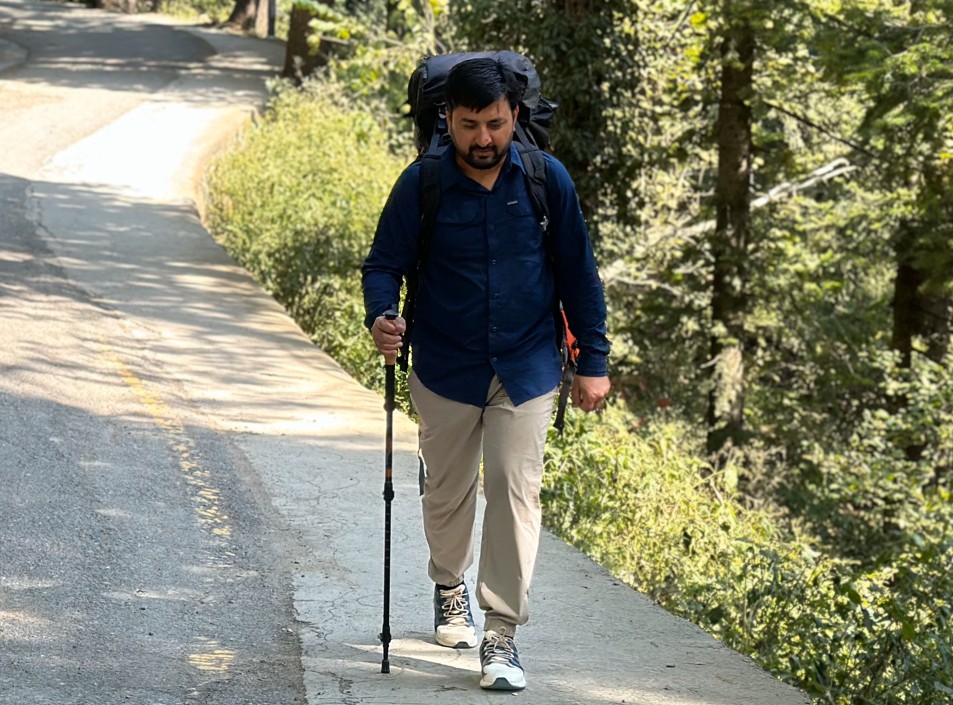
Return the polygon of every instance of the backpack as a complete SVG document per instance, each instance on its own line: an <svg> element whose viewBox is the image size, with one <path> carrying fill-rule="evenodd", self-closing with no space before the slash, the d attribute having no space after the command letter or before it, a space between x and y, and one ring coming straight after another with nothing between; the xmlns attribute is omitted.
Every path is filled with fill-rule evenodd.
<svg viewBox="0 0 953 705"><path fill-rule="evenodd" d="M533 63L523 55L510 51L474 53L461 53L426 57L419 62L408 83L408 102L413 120L415 141L418 151L417 161L421 162L420 183L421 223L416 266L407 274L407 287L402 314L406 322L405 339L410 340L420 273L427 257L435 226L441 193L439 182L439 161L451 142L447 126L444 90L448 74L453 67L465 60L477 58L494 58L510 69L525 86L519 109L513 141L520 155L526 175L528 193L548 244L549 211L547 192L547 166L542 152L549 144L549 128L558 105L541 95L541 84ZM566 405L578 354L578 348L559 303L557 312L557 344L562 354L563 370L555 427L562 433ZM397 363L406 372L409 360L409 345L399 352Z"/></svg>

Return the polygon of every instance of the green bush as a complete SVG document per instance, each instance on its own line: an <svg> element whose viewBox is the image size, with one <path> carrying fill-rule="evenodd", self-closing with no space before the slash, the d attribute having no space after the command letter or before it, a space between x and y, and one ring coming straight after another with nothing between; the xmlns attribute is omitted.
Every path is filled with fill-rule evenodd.
<svg viewBox="0 0 953 705"><path fill-rule="evenodd" d="M543 488L544 518L550 528L667 609L690 620L783 679L804 689L820 703L843 705L938 705L949 702L953 680L953 639L949 627L953 581L953 547L948 494L940 490L925 509L934 520L897 540L891 560L871 568L825 555L778 515L742 508L734 499L734 476L730 470L712 475L697 458L702 441L692 427L668 420L639 422L628 412L614 407L600 417L572 415L563 436L551 435Z"/></svg>
<svg viewBox="0 0 953 705"><path fill-rule="evenodd" d="M158 4L158 11L171 16L194 20L209 22L214 24L223 23L227 20L235 4L233 0L161 0Z"/></svg>
<svg viewBox="0 0 953 705"><path fill-rule="evenodd" d="M209 199L207 217L213 235L289 312L316 343L363 383L375 387L380 375L380 361L364 327L359 268L370 247L379 213L397 176L410 159L393 155L375 118L332 83L311 81L302 90L278 89L264 118L245 134L238 145L215 163L208 176Z"/></svg>

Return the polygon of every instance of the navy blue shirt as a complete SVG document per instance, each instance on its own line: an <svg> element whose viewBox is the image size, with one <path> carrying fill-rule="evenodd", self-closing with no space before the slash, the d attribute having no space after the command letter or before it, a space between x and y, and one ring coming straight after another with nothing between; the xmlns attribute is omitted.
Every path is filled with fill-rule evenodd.
<svg viewBox="0 0 953 705"><path fill-rule="evenodd" d="M574 186L563 164L546 153L549 233L545 235L535 215L518 151L512 146L492 191L465 176L456 165L453 147L448 148L440 162L441 197L432 244L421 272L411 344L414 373L431 392L455 401L484 408L489 385L495 373L515 406L557 388L561 374L555 313L557 287L572 331L580 345L577 374L604 377L609 344L606 335L604 295ZM398 299L402 278L416 265L420 220L420 164L415 162L400 175L382 212L372 248L362 268L367 328Z"/></svg>

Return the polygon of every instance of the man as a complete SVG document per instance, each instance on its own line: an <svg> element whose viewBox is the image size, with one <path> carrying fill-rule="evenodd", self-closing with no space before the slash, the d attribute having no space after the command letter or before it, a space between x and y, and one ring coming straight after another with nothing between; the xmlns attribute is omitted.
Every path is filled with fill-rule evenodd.
<svg viewBox="0 0 953 705"><path fill-rule="evenodd" d="M473 561L473 531L481 456L483 461L486 504L476 595L484 616L485 635L480 648L483 689L521 690L526 684L514 641L517 628L528 620L528 594L538 546L541 513L539 496L546 434L561 373L555 313L557 291L581 350L571 394L574 405L588 412L599 408L610 388L606 372L607 341L603 292L574 187L563 165L546 154L550 232L545 234L534 212L519 153L512 142L523 87L515 75L494 59L468 59L452 69L446 82L447 120L453 147L445 152L439 165L441 196L433 236L420 277L412 340L401 339L407 324L400 318L389 320L382 314L398 300L402 278L416 265L420 220L420 163L413 164L400 176L381 215L373 246L362 268L367 324L379 351L391 361L408 342L413 348L413 370L408 384L419 419L419 443L424 475L422 491L423 524L430 551L429 575L434 582L435 640L451 648L474 647L477 641L464 574Z"/></svg>

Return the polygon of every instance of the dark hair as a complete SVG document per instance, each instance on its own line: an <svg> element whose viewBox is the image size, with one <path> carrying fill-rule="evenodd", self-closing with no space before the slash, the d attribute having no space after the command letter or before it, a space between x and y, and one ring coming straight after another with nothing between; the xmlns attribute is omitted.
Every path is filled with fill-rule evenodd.
<svg viewBox="0 0 953 705"><path fill-rule="evenodd" d="M463 61L451 69L446 80L445 95L448 109L452 110L458 105L478 112L505 96L512 110L517 108L525 90L525 83L513 72L496 59L490 58L476 58Z"/></svg>

